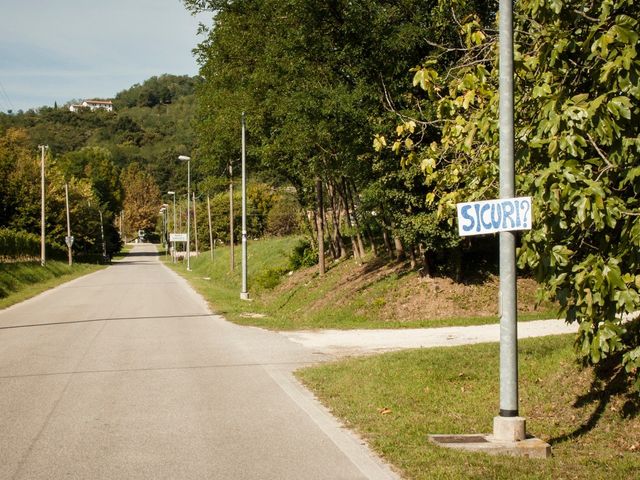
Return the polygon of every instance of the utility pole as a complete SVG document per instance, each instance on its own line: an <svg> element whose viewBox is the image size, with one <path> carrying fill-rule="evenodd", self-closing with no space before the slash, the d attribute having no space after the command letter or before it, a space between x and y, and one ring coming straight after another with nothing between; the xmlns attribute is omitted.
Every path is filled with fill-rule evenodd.
<svg viewBox="0 0 640 480"><path fill-rule="evenodd" d="M196 201L195 192L192 193L193 207L194 229L195 244L195 248L196 256L197 256L199 252L198 245L197 221L196 208Z"/></svg>
<svg viewBox="0 0 640 480"><path fill-rule="evenodd" d="M325 264L324 241L324 225L323 192L322 181L319 176L316 179L316 193L318 213L316 220L318 247L318 253L319 275L322 276L325 274Z"/></svg>
<svg viewBox="0 0 640 480"><path fill-rule="evenodd" d="M173 218L172 233L176 233L177 232L176 227L176 192L174 191L169 191L166 193L173 196ZM175 241L171 242L172 258L173 263L177 262L176 261L176 257L175 252L176 245Z"/></svg>
<svg viewBox="0 0 640 480"><path fill-rule="evenodd" d="M189 156L181 155L178 158L178 160L187 162L188 178L187 187L187 244L186 248L187 262L187 271L191 271L190 264L190 193L191 195L190 186L191 180L190 167L190 163L191 159Z"/></svg>
<svg viewBox="0 0 640 480"><path fill-rule="evenodd" d="M45 231L45 150L49 148L48 145L39 145L38 147L41 151L41 265L44 266L46 262L46 254Z"/></svg>
<svg viewBox="0 0 640 480"><path fill-rule="evenodd" d="M242 160L241 164L242 184L242 287L240 295L240 298L248 301L249 297L247 290L247 231L246 218L247 214L246 209L246 152L245 129L245 113L242 111Z"/></svg>
<svg viewBox="0 0 640 480"><path fill-rule="evenodd" d="M234 213L233 190L233 168L232 161L230 161L229 166L229 175L230 179L229 184L230 211L230 217L229 221L230 225L230 263L231 271L233 272L235 268L234 247Z"/></svg>
<svg viewBox="0 0 640 480"><path fill-rule="evenodd" d="M65 200L66 212L67 234L66 243L68 247L68 263L71 267L72 263L72 250L73 238L71 237L70 218L69 198L68 187L68 183L65 183Z"/></svg>
<svg viewBox="0 0 640 480"><path fill-rule="evenodd" d="M102 243L102 248L103 260L106 261L107 259L106 243L105 240L103 222L103 215L102 210L103 209L99 208L100 223L100 227Z"/></svg>
<svg viewBox="0 0 640 480"><path fill-rule="evenodd" d="M209 231L210 249L210 253L211 259L213 262L214 256L214 247L212 229L211 207L210 206L210 197L211 196L207 195L207 203L208 221Z"/></svg>

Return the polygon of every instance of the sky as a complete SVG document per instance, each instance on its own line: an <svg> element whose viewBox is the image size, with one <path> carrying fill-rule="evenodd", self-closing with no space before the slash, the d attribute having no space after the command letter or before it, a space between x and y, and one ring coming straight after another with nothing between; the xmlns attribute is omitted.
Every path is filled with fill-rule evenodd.
<svg viewBox="0 0 640 480"><path fill-rule="evenodd" d="M212 24L207 16L192 17L180 0L0 0L0 112L24 110L57 104L61 106L72 100L113 98L117 93L151 77L165 73L180 75L194 75L198 73L198 66L191 50L204 38L197 36L198 23Z"/></svg>

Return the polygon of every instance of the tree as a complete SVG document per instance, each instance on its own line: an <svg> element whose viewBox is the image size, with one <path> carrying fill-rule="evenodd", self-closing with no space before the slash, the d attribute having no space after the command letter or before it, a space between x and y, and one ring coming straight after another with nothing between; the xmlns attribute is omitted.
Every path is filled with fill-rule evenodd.
<svg viewBox="0 0 640 480"><path fill-rule="evenodd" d="M639 212L640 170L636 162L639 152L640 66L638 51L640 7L631 0L611 0L603 2L553 1L526 0L518 3L515 13L516 137L518 193L534 197L534 228L520 239L519 266L533 269L548 294L558 300L568 322L580 323L576 346L579 357L586 363L599 364L612 360L640 385L640 320L626 318L640 308L640 221ZM415 70L414 83L427 92L424 111L432 115L419 120L423 131L438 128L432 143L420 143L404 123L399 125L393 149L404 154L405 161L421 165L432 188L429 200L436 203L441 214L449 215L456 202L496 196L497 180L498 135L497 122L497 40L472 19L461 28L467 43L467 54L442 77L433 67L434 58ZM383 137L376 138L379 145L387 143Z"/></svg>
<svg viewBox="0 0 640 480"><path fill-rule="evenodd" d="M89 179L101 204L105 205L111 212L119 212L122 207L122 188L120 184L120 173L113 161L111 152L107 149L103 147L84 147L77 151L67 153L60 158L58 162L68 177L83 178Z"/></svg>
<svg viewBox="0 0 640 480"><path fill-rule="evenodd" d="M327 227L327 232L320 232L319 238L329 237L335 257L347 256L342 237L346 232L351 236L354 254L360 256L364 250L362 237L380 229L368 227L377 220L365 210L361 195L370 184L378 180L369 140L382 119L404 114L403 110L410 107L402 94L408 70L434 48L433 43L443 42L457 34L451 23L450 1L413 1L397 3L375 0L316 2L297 0L196 1L186 0L185 5L193 12L208 10L215 14L214 26L197 49L203 82L198 91L199 103L198 124L201 157L205 157L203 175L220 175L239 152L239 121L241 112L246 111L250 142L249 159L250 171L259 170L273 181L293 185L301 208L315 212L316 225ZM491 17L493 2L454 2L460 15L476 8ZM412 213L396 206L389 197L381 197L385 209L400 217ZM394 161L381 174L401 170ZM319 219L324 209L329 220ZM413 193L418 197L422 190L420 185Z"/></svg>
<svg viewBox="0 0 640 480"><path fill-rule="evenodd" d="M46 158L46 200L45 217L47 242L62 247L67 233L66 224L64 183L69 183L69 202L72 233L74 237L74 250L79 258L102 252L98 207L100 203L95 185L90 180L80 175L74 176L67 168L63 168L54 156L50 152ZM40 182L33 179L40 179L40 157L36 150L32 148L26 130L10 129L0 139L0 166L6 173L0 197L3 207L0 226L39 235L40 231L40 203L41 199ZM108 253L114 253L120 249L118 234L110 224L111 213L105 212L105 231L110 238Z"/></svg>
<svg viewBox="0 0 640 480"><path fill-rule="evenodd" d="M160 191L153 178L149 173L137 164L133 163L126 168L122 173L121 178L124 194L124 229L130 235L137 235L137 230L153 231L156 225L161 202L161 198Z"/></svg>

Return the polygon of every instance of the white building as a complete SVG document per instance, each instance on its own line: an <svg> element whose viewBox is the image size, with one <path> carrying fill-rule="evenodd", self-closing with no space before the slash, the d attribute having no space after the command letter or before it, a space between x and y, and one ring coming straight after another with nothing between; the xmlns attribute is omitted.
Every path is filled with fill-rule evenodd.
<svg viewBox="0 0 640 480"><path fill-rule="evenodd" d="M83 104L70 105L69 110L73 112L77 112L81 110L87 110L93 111L101 109L111 112L113 111L113 103L109 100L86 100L81 103Z"/></svg>

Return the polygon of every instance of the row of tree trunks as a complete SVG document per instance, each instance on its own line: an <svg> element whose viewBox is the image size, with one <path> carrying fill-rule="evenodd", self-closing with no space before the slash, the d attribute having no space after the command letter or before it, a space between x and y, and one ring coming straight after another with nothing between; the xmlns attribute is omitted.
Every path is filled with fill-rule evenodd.
<svg viewBox="0 0 640 480"><path fill-rule="evenodd" d="M319 274L324 275L326 271L326 258L325 245L328 245L331 256L335 259L346 257L347 251L341 231L342 221L346 221L350 231L351 246L354 257L357 261L363 261L366 253L361 231L367 235L373 255L377 255L376 245L371 231L360 223L358 211L359 206L356 202L357 194L355 184L342 177L340 181L330 180L325 186L321 178L317 176L315 184L316 208L313 212L313 222L306 222L309 229L313 230L312 241L314 248L318 248L319 262ZM431 259L429 253L422 244L412 245L404 245L400 237L393 233L394 227L385 214L384 209L380 206L380 222L382 229L382 238L387 252L400 262L408 257L412 268L417 268L419 263L421 275L431 279L432 273ZM455 251L452 258L456 278L460 278L461 268L461 258L460 251ZM327 194L327 200L329 208L325 208L325 187Z"/></svg>
<svg viewBox="0 0 640 480"><path fill-rule="evenodd" d="M316 179L316 189L317 211L317 235L318 241L319 273L321 276L325 274L325 265L324 242L324 216L323 193L323 188L322 181L318 176Z"/></svg>
<svg viewBox="0 0 640 480"><path fill-rule="evenodd" d="M355 249L361 261L365 258L365 251L361 233L361 229L355 204L353 194L344 176L342 180L344 195L344 200L347 211L351 209L352 216L348 215L351 225L351 218L353 219L353 223L351 226L355 227L355 235L352 236L352 241L357 244Z"/></svg>
<svg viewBox="0 0 640 480"><path fill-rule="evenodd" d="M327 186L331 204L331 216L333 228L331 234L331 239L332 249L334 252L334 258L342 258L346 257L347 253L346 247L340 230L341 210L337 195L335 193L335 186L331 181Z"/></svg>
<svg viewBox="0 0 640 480"><path fill-rule="evenodd" d="M326 184L317 176L315 187L316 207L313 212L313 222L306 222L308 227L313 231L312 240L313 247L318 249L319 257L319 271L322 276L326 271L326 257L325 244L328 245L331 256L335 259L346 257L348 253L341 230L342 221L346 221L350 231L351 248L355 259L362 262L366 254L362 233L363 231L367 236L373 256L377 255L376 243L370 230L365 225L364 229L360 222L358 210L359 206L356 202L357 192L354 182L343 177L338 181L331 179ZM398 260L403 260L408 253L398 236L391 234L393 227L384 218L384 211L381 207L381 216L383 220L382 233L384 244L387 252ZM417 264L416 253L412 247L408 252L414 266ZM327 194L326 208L324 194L325 190Z"/></svg>

